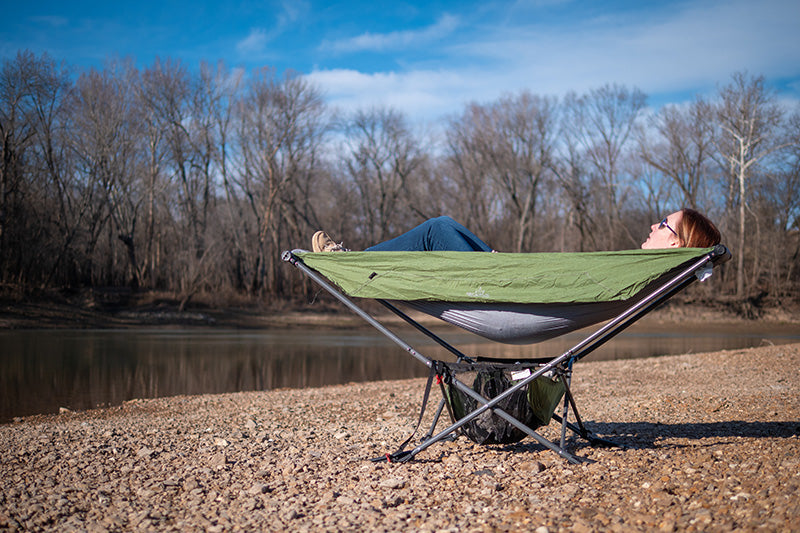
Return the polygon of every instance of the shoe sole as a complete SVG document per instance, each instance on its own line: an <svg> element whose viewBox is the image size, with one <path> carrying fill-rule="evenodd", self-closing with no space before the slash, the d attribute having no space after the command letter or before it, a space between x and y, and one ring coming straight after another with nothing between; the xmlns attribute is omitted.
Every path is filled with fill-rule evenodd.
<svg viewBox="0 0 800 533"><path fill-rule="evenodd" d="M312 248L313 252L323 252L323 244L325 240L325 231L317 231L312 238Z"/></svg>

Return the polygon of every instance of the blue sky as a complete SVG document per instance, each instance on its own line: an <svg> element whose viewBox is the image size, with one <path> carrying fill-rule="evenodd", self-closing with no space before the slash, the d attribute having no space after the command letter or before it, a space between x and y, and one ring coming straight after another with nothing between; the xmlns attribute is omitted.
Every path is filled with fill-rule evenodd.
<svg viewBox="0 0 800 533"><path fill-rule="evenodd" d="M796 106L800 98L800 0L603 1L535 0L512 2L438 0L388 3L373 1L324 2L311 0L209 2L205 0L114 2L4 1L0 23L0 58L9 59L22 49L46 53L75 67L101 67L107 57L132 57L140 68L150 65L156 57L178 59L194 69L202 61L224 61L229 67L250 70L268 65L280 72L290 69L307 75L323 89L330 104L346 109L383 104L402 110L416 120L435 120L445 114L460 112L468 101L488 102L525 88L537 94L561 96L571 90L579 93L612 82L644 90L652 107L689 100L696 94L710 95L737 70L765 76L780 98Z"/></svg>

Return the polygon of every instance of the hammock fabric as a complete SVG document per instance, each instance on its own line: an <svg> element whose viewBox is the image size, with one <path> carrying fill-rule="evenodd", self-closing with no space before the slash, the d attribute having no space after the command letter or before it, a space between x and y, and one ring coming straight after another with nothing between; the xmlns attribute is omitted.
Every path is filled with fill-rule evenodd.
<svg viewBox="0 0 800 533"><path fill-rule="evenodd" d="M617 314L635 298L647 294L646 288L677 267L709 250L680 248L669 250L636 250L617 252L506 254L479 252L399 252L295 253L308 265L324 275L348 295L356 297L400 300L411 307L493 341L510 344L527 344L541 342L611 318Z"/></svg>
<svg viewBox="0 0 800 533"><path fill-rule="evenodd" d="M324 275L348 295L354 297L409 301L419 300L452 302L513 303L578 303L620 301L627 299L665 273L707 252L711 249L680 248L664 250L632 250L612 252L560 253L416 252L340 252L317 253L297 251L292 252L307 265Z"/></svg>

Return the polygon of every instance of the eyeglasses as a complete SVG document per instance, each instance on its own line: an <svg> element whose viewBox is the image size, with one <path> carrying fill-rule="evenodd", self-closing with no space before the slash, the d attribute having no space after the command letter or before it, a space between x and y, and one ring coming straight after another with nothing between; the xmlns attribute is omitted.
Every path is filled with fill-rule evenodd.
<svg viewBox="0 0 800 533"><path fill-rule="evenodd" d="M660 222L658 228L662 229L665 227L671 231L675 236L678 236L677 232L672 228L669 226L667 217L666 217L661 221Z"/></svg>

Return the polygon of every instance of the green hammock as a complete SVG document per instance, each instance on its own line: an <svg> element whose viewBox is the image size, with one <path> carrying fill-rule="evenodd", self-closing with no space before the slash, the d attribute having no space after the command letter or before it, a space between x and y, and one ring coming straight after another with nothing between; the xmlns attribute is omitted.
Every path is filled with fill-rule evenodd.
<svg viewBox="0 0 800 533"><path fill-rule="evenodd" d="M283 259L298 268L411 355L431 368L416 428L421 424L434 376L439 378L444 398L436 412L429 432L413 450L404 450L416 431L394 452L373 460L405 463L430 446L462 431L477 443L511 443L527 435L574 464L581 461L566 449L567 429L596 445L615 445L592 434L581 421L569 384L574 364L696 280L705 280L714 265L730 260L730 253L723 245L705 249L634 250L613 252L505 254L481 252L347 252L313 253L297 250L283 253ZM404 307L411 307L498 342L533 343L603 321L608 321L559 356L540 359L471 358L395 306L390 300L401 300ZM386 307L458 358L455 363L433 360L423 355L353 302L348 296L382 300ZM534 430L548 423L552 417L561 422L561 442L552 442ZM434 432L445 404L454 422L439 433ZM563 395L566 399L560 416L553 414ZM574 414L575 424L566 420L570 411Z"/></svg>
<svg viewBox="0 0 800 533"><path fill-rule="evenodd" d="M678 248L671 249L576 253L498 253L476 252L341 252L316 253L299 251L294 252L305 264L324 275L348 295L354 297L409 301L420 300L449 302L504 303L580 303L620 301L630 298L651 282L682 264L708 253L712 249Z"/></svg>

